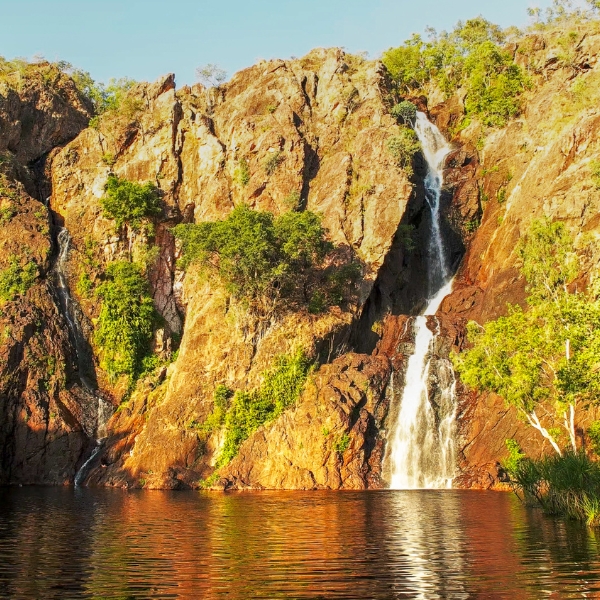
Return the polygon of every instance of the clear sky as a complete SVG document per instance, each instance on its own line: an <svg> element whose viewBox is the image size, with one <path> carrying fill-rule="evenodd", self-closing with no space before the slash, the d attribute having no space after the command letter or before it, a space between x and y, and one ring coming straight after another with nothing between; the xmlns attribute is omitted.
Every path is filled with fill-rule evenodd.
<svg viewBox="0 0 600 600"><path fill-rule="evenodd" d="M167 72L176 72L178 85L194 82L195 67L216 62L230 74L263 58L302 56L315 47L343 46L350 52L368 51L373 58L391 46L398 45L413 32L422 32L427 25L439 30L451 28L458 20L481 15L503 26L527 24L526 8L534 5L546 7L551 0L197 0L0 0L2 31L0 38L0 55L9 58L20 56L30 58L39 53L51 60L65 60L91 73L94 78L101 81L124 76L150 81Z"/></svg>

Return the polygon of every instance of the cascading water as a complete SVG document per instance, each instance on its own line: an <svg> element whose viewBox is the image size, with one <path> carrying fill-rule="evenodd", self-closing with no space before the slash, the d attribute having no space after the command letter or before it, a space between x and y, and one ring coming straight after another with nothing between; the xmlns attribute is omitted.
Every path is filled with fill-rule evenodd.
<svg viewBox="0 0 600 600"><path fill-rule="evenodd" d="M85 476L87 468L101 448L102 439L106 436L106 425L114 410L112 404L102 397L93 383L90 374L93 367L93 360L91 351L82 327L82 319L79 307L71 296L66 270L71 239L67 228L61 228L57 237L59 253L54 269L57 284L56 288L63 313L66 319L69 332L75 347L77 358L79 377L82 389L81 393L84 397L84 420L82 424L87 434L96 439L96 446L91 456L83 464L75 476L75 485L79 485Z"/></svg>
<svg viewBox="0 0 600 600"><path fill-rule="evenodd" d="M429 121L424 113L418 112L415 123L415 131L421 143L423 152L428 168L424 183L426 201L431 215L431 233L427 249L429 301L423 314L414 319L415 343L414 351L408 362L397 422L392 429L390 448L391 479L389 488L396 489L442 488L451 487L455 466L455 449L454 445L456 409L455 388L456 384L451 364L448 360L434 360L431 353L437 335L428 327L428 316L435 315L443 299L451 292L453 283L444 246L440 223L440 202L442 190L444 161L451 149L438 128ZM431 369L435 369L437 392L435 409L429 396L429 382L432 375Z"/></svg>

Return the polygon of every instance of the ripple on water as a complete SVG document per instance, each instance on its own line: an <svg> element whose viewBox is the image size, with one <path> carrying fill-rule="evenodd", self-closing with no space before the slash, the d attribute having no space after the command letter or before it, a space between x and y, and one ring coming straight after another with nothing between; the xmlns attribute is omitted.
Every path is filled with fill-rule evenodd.
<svg viewBox="0 0 600 600"><path fill-rule="evenodd" d="M576 524L546 518L537 511L526 510L509 494L456 491L315 492L211 493L34 488L0 489L0 598L46 599L111 598L275 598L471 599L600 598L598 541L594 533Z"/></svg>

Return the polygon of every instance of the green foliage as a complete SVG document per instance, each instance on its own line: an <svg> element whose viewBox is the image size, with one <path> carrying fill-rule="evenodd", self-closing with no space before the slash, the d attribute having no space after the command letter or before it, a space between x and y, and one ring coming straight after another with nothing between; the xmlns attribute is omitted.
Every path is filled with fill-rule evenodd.
<svg viewBox="0 0 600 600"><path fill-rule="evenodd" d="M400 102L402 103L397 104L391 109L390 113L398 122L402 122L404 124L413 126L415 122L416 118L417 110L416 106L412 102L406 101Z"/></svg>
<svg viewBox="0 0 600 600"><path fill-rule="evenodd" d="M335 451L341 454L345 452L348 448L350 443L350 436L346 433L344 433L335 441L334 446Z"/></svg>
<svg viewBox="0 0 600 600"><path fill-rule="evenodd" d="M590 440L592 446L592 450L598 455L600 456L600 421L593 421L589 426L587 430L587 434Z"/></svg>
<svg viewBox="0 0 600 600"><path fill-rule="evenodd" d="M416 234L414 226L409 224L400 224L398 228L396 236L401 244L405 251L409 252L415 250L417 246L415 238Z"/></svg>
<svg viewBox="0 0 600 600"><path fill-rule="evenodd" d="M81 297L86 298L90 298L92 294L93 288L93 284L89 275L87 271L81 270L78 280L76 284L76 288L77 294Z"/></svg>
<svg viewBox="0 0 600 600"><path fill-rule="evenodd" d="M537 504L548 514L561 516L586 522L590 526L600 526L600 464L590 459L582 452L568 452L561 456L548 456L536 461L521 457L510 475L513 488L525 501Z"/></svg>
<svg viewBox="0 0 600 600"><path fill-rule="evenodd" d="M13 204L11 204L0 207L0 225L4 225L8 224L17 213L15 208Z"/></svg>
<svg viewBox="0 0 600 600"><path fill-rule="evenodd" d="M250 175L249 166L247 161L243 156L239 161L237 166L234 172L234 179L239 183L244 186L248 184L250 180Z"/></svg>
<svg viewBox="0 0 600 600"><path fill-rule="evenodd" d="M505 442L509 455L507 459L502 463L502 466L511 477L514 477L518 471L520 463L525 457L525 456L516 440L512 439L506 439Z"/></svg>
<svg viewBox="0 0 600 600"><path fill-rule="evenodd" d="M395 160L397 165L405 171L408 176L413 174L412 164L414 155L421 149L421 145L415 133L412 129L405 128L401 128L398 134L388 139L387 144L388 150Z"/></svg>
<svg viewBox="0 0 600 600"><path fill-rule="evenodd" d="M480 17L459 23L452 32L438 34L431 29L431 38L427 43L417 34L399 47L390 49L383 54L382 60L401 92L411 93L433 80L440 88L449 95L462 85L467 91L465 102L467 113L479 116L484 124L499 126L518 113L520 106L519 96L529 83L519 66L515 64L510 55L502 50L499 44L503 43L504 36L500 28Z"/></svg>
<svg viewBox="0 0 600 600"><path fill-rule="evenodd" d="M467 113L479 116L485 125L496 126L502 126L511 118L517 115L520 109L520 95L528 85L528 81L521 68L515 64L510 54L500 49L497 45L490 41L486 41L476 47L466 58L464 65L466 79L467 95L465 101L465 106Z"/></svg>
<svg viewBox="0 0 600 600"><path fill-rule="evenodd" d="M205 268L217 273L226 288L234 297L248 301L256 300L267 295L272 298L290 296L295 290L299 282L299 275L311 267L320 265L330 248L319 216L310 212L288 212L276 218L269 212L253 211L246 205L240 205L233 210L225 220L195 224L182 224L175 227L173 231L182 244L182 264L184 268L195 262Z"/></svg>
<svg viewBox="0 0 600 600"><path fill-rule="evenodd" d="M9 266L0 272L0 304L14 300L16 297L24 295L30 287L34 284L38 274L37 265L30 261L23 267L18 257L12 254L9 258Z"/></svg>
<svg viewBox="0 0 600 600"><path fill-rule="evenodd" d="M538 404L548 402L554 409L561 423L566 422L568 407L600 401L600 301L593 287L586 292L570 292L568 285L578 275L578 262L569 236L562 223L554 223L547 220L534 222L518 249L522 265L521 270L528 282L528 311L518 307L509 306L507 315L489 322L483 328L472 322L468 326L468 335L473 347L453 359L464 383L473 388L497 393L529 420L532 425L536 424L535 410ZM566 428L574 446L574 432L572 427Z"/></svg>
<svg viewBox="0 0 600 600"><path fill-rule="evenodd" d="M299 349L294 354L277 356L274 368L263 374L263 381L259 388L251 391L237 391L233 397L225 418L225 424L226 432L224 445L217 464L217 469L227 464L236 456L241 445L252 433L262 425L277 418L285 409L293 405L300 396L311 368L310 363L303 351Z"/></svg>
<svg viewBox="0 0 600 600"><path fill-rule="evenodd" d="M135 231L139 231L143 220L160 215L162 211L160 200L156 187L151 183L140 184L123 179L111 174L108 178L105 188L105 195L100 201L104 216L115 220L117 228L121 228L126 224Z"/></svg>
<svg viewBox="0 0 600 600"><path fill-rule="evenodd" d="M95 336L95 340L101 351L102 367L114 381L119 375L127 375L133 380L144 371L144 359L149 355L154 323L157 317L147 283L138 264L122 261L117 261L109 265L106 272L107 280L98 287L97 294L102 302Z"/></svg>
<svg viewBox="0 0 600 600"><path fill-rule="evenodd" d="M194 421L189 425L208 435L223 426L229 405L233 392L223 384L219 384L215 390L213 398L214 406L212 411L203 423L197 423Z"/></svg>
<svg viewBox="0 0 600 600"><path fill-rule="evenodd" d="M472 233L476 231L480 225L480 221L478 218L474 218L467 221L465 222L464 227L466 232L468 233Z"/></svg>
<svg viewBox="0 0 600 600"><path fill-rule="evenodd" d="M279 151L270 152L264 161L263 166L267 175L271 176L275 173L279 166L284 160L283 152Z"/></svg>

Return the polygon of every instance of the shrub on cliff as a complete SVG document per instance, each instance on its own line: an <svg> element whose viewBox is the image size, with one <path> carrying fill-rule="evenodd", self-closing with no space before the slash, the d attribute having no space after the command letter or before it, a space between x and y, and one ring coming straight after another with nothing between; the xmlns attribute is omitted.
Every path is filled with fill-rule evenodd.
<svg viewBox="0 0 600 600"><path fill-rule="evenodd" d="M97 288L97 294L101 301L101 307L95 336L95 340L100 349L102 367L114 381L119 375L126 375L133 379L143 372L144 358L149 355L153 329L157 316L147 282L139 265L124 261L117 261L109 265L106 272L107 279Z"/></svg>
<svg viewBox="0 0 600 600"><path fill-rule="evenodd" d="M221 468L230 462L237 454L240 446L250 435L262 425L277 418L285 409L293 405L301 394L312 365L301 348L294 353L289 355L281 355L276 358L274 367L263 374L263 380L259 388L249 391L243 391L239 390L234 394L224 418L225 432L225 441L216 468ZM220 410L220 406L215 405L215 410Z"/></svg>
<svg viewBox="0 0 600 600"><path fill-rule="evenodd" d="M23 267L17 256L12 255L9 259L9 266L0 272L0 304L14 300L16 297L24 295L27 291L34 283L38 273L37 267L35 263L29 262Z"/></svg>
<svg viewBox="0 0 600 600"><path fill-rule="evenodd" d="M160 215L162 210L158 192L155 186L149 182L141 184L123 179L111 174L108 178L105 188L105 194L100 201L104 216L114 220L118 229L126 225L135 231L139 230L143 220Z"/></svg>
<svg viewBox="0 0 600 600"><path fill-rule="evenodd" d="M458 24L452 32L438 34L432 30L430 40L426 42L419 35L415 35L399 47L390 49L383 54L382 61L402 93L411 93L433 80L448 96L463 86L466 91L465 105L467 114L478 116L487 125L501 126L511 117L518 113L520 106L520 95L528 85L528 80L522 70L499 45L505 38L499 27L479 17Z"/></svg>
<svg viewBox="0 0 600 600"><path fill-rule="evenodd" d="M400 129L399 133L388 139L387 144L388 150L395 160L398 166L404 170L409 177L413 174L413 156L421 149L421 145L414 131L405 127Z"/></svg>
<svg viewBox="0 0 600 600"><path fill-rule="evenodd" d="M172 230L182 246L181 265L185 268L196 262L204 269L217 275L232 296L266 312L274 308L278 300L284 298L291 301L302 296L309 272L321 266L327 253L333 247L325 238L325 230L318 215L309 211L299 212L290 211L278 217L269 212L252 210L246 205L239 205L224 220L197 224L180 224Z"/></svg>
<svg viewBox="0 0 600 600"><path fill-rule="evenodd" d="M569 285L578 276L578 259L573 250L573 243L563 224L545 221L535 221L519 247L522 265L521 270L528 283L527 311L519 306L509 306L507 315L489 322L483 327L473 322L469 324L468 333L472 347L454 359L463 382L474 389L495 392L516 408L520 415L549 441L559 455L563 452L559 438L552 427L543 426L538 415L540 410L553 418L558 427L563 428L572 451L577 453L575 419L578 409L600 401L600 286L597 281L586 291L571 291Z"/></svg>

